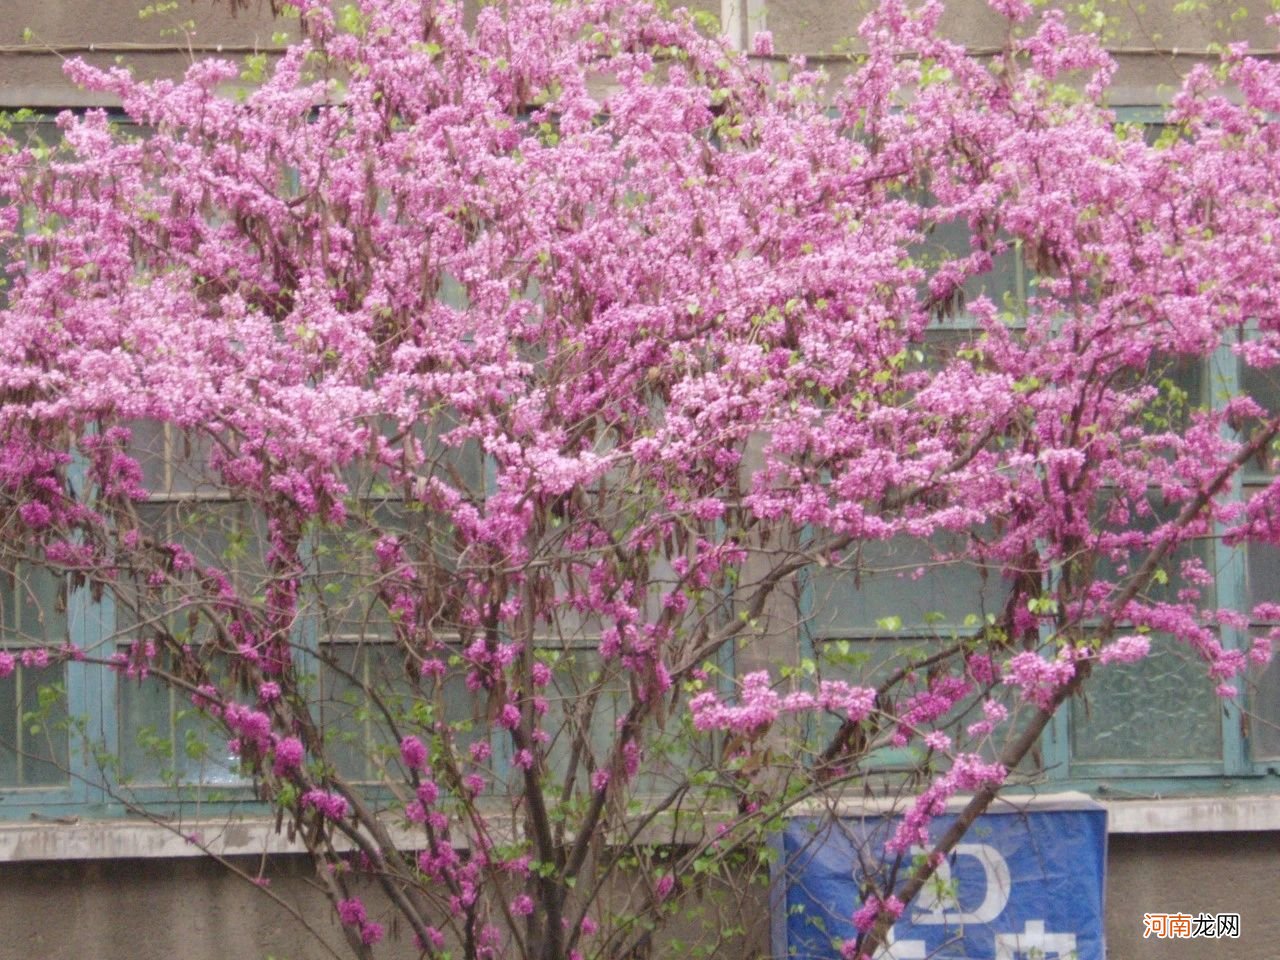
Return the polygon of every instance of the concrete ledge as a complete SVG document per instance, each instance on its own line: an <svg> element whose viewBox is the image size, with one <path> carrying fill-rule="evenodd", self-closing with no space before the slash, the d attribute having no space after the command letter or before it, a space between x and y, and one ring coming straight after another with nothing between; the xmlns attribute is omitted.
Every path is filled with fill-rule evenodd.
<svg viewBox="0 0 1280 960"><path fill-rule="evenodd" d="M199 857L211 853L221 856L305 853L303 846L284 832L276 832L274 819L255 818L191 821L172 826L144 821L56 819L0 823L0 862ZM1102 806L1108 813L1108 833L1115 835L1280 831L1280 795L1237 796L1228 798L1181 798L1154 800L1094 800L1081 793L1033 797L1006 796L993 805L993 812L1011 812L1032 807ZM396 843L409 850L421 844L421 836L393 825L390 831ZM838 808L842 816L875 815L883 810Z"/></svg>
<svg viewBox="0 0 1280 960"><path fill-rule="evenodd" d="M1196 833L1266 831L1280 830L1280 795L1251 795L1249 796L1181 798L1153 800L1099 800L1100 805L1108 811L1108 833L1115 834Z"/></svg>
<svg viewBox="0 0 1280 960"><path fill-rule="evenodd" d="M286 831L276 832L274 819L256 818L188 821L173 826L145 821L111 820L79 820L59 819L0 824L0 861L37 861L199 857L211 854L219 856L259 856L263 854L305 854L301 841L290 839ZM407 831L392 828L390 832L397 845L409 850L421 845L421 838L413 836ZM347 845L337 842L340 849Z"/></svg>

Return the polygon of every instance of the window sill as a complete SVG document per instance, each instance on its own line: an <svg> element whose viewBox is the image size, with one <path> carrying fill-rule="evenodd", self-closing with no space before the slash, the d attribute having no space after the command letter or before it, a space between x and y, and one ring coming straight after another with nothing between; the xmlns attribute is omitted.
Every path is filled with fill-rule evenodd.
<svg viewBox="0 0 1280 960"><path fill-rule="evenodd" d="M222 856L260 856L264 854L304 854L303 845L276 831L274 818L208 819L184 823L180 833L163 824L126 820L93 820L64 817L0 823L0 862L201 857L206 851ZM1083 793L1061 793L1031 797L1007 796L994 809L1020 808L1029 805L1051 808L1081 804L1102 806L1108 813L1108 833L1113 835L1280 831L1280 794L1261 794L1245 796L1118 800L1092 800ZM391 837L408 850L420 844L421 835L390 825ZM864 809L841 811L848 816L875 812ZM198 836L203 846L186 840L186 836Z"/></svg>
<svg viewBox="0 0 1280 960"><path fill-rule="evenodd" d="M210 853L220 856L260 856L264 854L303 854L307 851L300 840L291 841L286 832L276 832L274 818L210 819L184 822L179 831L163 824L134 820L83 820L73 817L61 817L0 824L0 862L202 857ZM394 840L407 849L421 844L421 837L392 827L390 831Z"/></svg>
<svg viewBox="0 0 1280 960"><path fill-rule="evenodd" d="M1102 799L1098 801L1108 812L1108 834L1206 833L1280 830L1280 794L1256 794L1247 796L1122 800Z"/></svg>

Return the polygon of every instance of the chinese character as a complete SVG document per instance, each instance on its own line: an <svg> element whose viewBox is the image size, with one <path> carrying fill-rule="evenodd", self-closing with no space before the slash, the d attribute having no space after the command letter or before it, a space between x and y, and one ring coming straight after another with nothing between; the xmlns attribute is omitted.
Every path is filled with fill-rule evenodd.
<svg viewBox="0 0 1280 960"><path fill-rule="evenodd" d="M995 935L995 960L1013 960L1020 956L1030 960L1034 958L1046 958L1051 955L1060 959L1078 956L1076 936L1071 933L1060 933L1046 932L1044 920L1026 920L1023 934L1003 933Z"/></svg>
<svg viewBox="0 0 1280 960"><path fill-rule="evenodd" d="M1239 938L1240 934L1240 919L1239 914L1219 914L1217 917L1217 936L1222 937Z"/></svg>
<svg viewBox="0 0 1280 960"><path fill-rule="evenodd" d="M1168 914L1144 914L1144 928L1143 935L1144 939L1154 937L1162 939L1169 936L1168 927L1168 922L1170 918Z"/></svg>
<svg viewBox="0 0 1280 960"><path fill-rule="evenodd" d="M1190 914L1177 913L1169 916L1169 936L1176 938L1191 938L1192 934L1192 918Z"/></svg>
<svg viewBox="0 0 1280 960"><path fill-rule="evenodd" d="M1217 920L1217 916L1202 912L1194 918L1193 925L1192 936L1195 938L1203 937L1214 938L1218 935Z"/></svg>

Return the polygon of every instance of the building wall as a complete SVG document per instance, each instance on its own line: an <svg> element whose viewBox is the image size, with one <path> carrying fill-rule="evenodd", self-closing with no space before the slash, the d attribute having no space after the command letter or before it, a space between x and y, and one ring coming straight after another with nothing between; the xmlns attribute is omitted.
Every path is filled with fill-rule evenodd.
<svg viewBox="0 0 1280 960"><path fill-rule="evenodd" d="M170 960L183 957L192 960L266 960L297 960L333 956L308 936L288 910L209 860L185 858L0 863L0 959L5 960ZM336 923L320 908L324 905L306 882L305 863L301 858L280 858L270 864L271 891L290 905L298 904L339 955L344 948ZM388 952L388 958L417 955L407 950ZM256 873L259 864L241 860L238 865Z"/></svg>
<svg viewBox="0 0 1280 960"><path fill-rule="evenodd" d="M108 103L104 98L77 89L62 76L62 61L78 55L99 66L110 66L121 56L143 77L170 76L180 71L193 55L237 56L277 46L274 35L289 31L289 21L272 19L265 0L231 16L231 0L180 0L176 10L140 19L141 0L7 0L0 30L0 107L58 107ZM1274 32L1264 26L1261 11L1233 23L1231 15L1241 4L1224 0L1203 0L1197 13L1174 14L1178 0L1151 0L1143 4L1099 4L1109 18L1106 35L1120 67L1112 97L1117 104L1152 104L1165 100L1178 78L1216 42L1245 39L1256 49L1274 49ZM770 29L779 55L806 54L821 58L858 47L849 41L870 0L691 0L685 5L717 14L743 43L756 29ZM943 33L975 50L998 51L1004 39L1003 22L980 0L951 0L943 20ZM840 72L841 58L826 59L832 72Z"/></svg>
<svg viewBox="0 0 1280 960"><path fill-rule="evenodd" d="M1103 29L1104 39L1119 65L1110 99L1117 105L1149 105L1166 102L1172 89L1195 62L1214 58L1206 56L1212 44L1236 41L1249 42L1252 49L1275 49L1275 32L1264 25L1262 5L1251 15L1232 22L1231 15L1241 4L1207 0L1197 13L1174 13L1179 0L1154 0L1141 4L1097 4L1108 19ZM871 0L778 0L768 5L764 21L772 32L779 52L815 54L841 46L841 40L853 34L863 13L873 5ZM941 25L941 33L975 51L998 51L1005 40L1005 22L981 0L949 0ZM1052 0L1049 6L1067 6Z"/></svg>
<svg viewBox="0 0 1280 960"><path fill-rule="evenodd" d="M1235 960L1276 958L1280 941L1280 915L1272 906L1280 896L1280 832L1243 832L1239 833L1113 835L1109 841L1106 912L1109 957L1113 960L1204 960L1220 957ZM1143 914L1170 913L1238 913L1241 918L1241 938L1230 941L1143 939Z"/></svg>
<svg viewBox="0 0 1280 960"><path fill-rule="evenodd" d="M192 857L0 862L0 960L229 960L319 960L333 955L305 932L290 911L210 860ZM1111 960L1202 960L1228 956L1234 960L1274 960L1280 938L1280 916L1272 906L1280 894L1280 832L1112 835L1109 843L1106 917ZM343 944L335 921L309 880L309 866L302 856L276 856L265 863L271 893L295 910L342 956ZM1142 939L1144 912L1240 913L1241 938L1233 941ZM768 955L768 903L759 886L740 916L749 929L744 936L732 935L715 955L728 960L747 960ZM696 918L674 927L655 945L654 958L670 956L670 939L710 941L704 924ZM393 960L418 956L406 936L393 927L378 955ZM237 856L235 866L256 876L263 861Z"/></svg>
<svg viewBox="0 0 1280 960"><path fill-rule="evenodd" d="M7 0L0 26L0 107L29 107L48 108L110 104L109 99L77 89L62 75L63 60L78 56L101 68L127 62L141 78L178 75L196 54L222 54L239 58L254 50L273 47L273 34L289 29L288 21L273 20L265 3L231 16L228 3L180 1L177 10L141 19L138 11L148 4L142 0ZM194 30L188 29L185 22L194 20Z"/></svg>
<svg viewBox="0 0 1280 960"><path fill-rule="evenodd" d="M288 854L268 859L233 857L235 868L270 880L270 896L213 861L199 857L0 862L0 960L316 960L350 956L334 914L314 885L307 858ZM748 903L726 888L706 891L695 899L690 916L667 927L651 953L655 959L670 956L674 940L684 952L691 943L705 944L721 960L746 960L767 955L769 942L767 896L759 885L750 888ZM402 926L390 922L386 939L377 949L378 960L417 960L421 955ZM377 919L378 892L357 882L355 888Z"/></svg>

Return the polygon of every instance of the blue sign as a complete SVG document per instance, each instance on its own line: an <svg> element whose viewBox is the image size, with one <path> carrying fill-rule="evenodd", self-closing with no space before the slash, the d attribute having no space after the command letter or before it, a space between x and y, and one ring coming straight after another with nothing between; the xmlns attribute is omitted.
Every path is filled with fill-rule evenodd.
<svg viewBox="0 0 1280 960"><path fill-rule="evenodd" d="M1106 813L1098 807L1082 809L1032 810L989 813L979 818L918 898L903 912L878 960L1104 960L1103 894L1106 846ZM898 824L895 818L870 817L855 819L792 818L781 836L777 875L780 917L775 912L775 954L797 960L839 960L839 942L857 936L850 917L860 907L869 877L881 889L895 867L895 859L885 853L884 844ZM934 819L932 837L940 836L955 818L950 814ZM899 883L911 867L909 856L896 863Z"/></svg>

